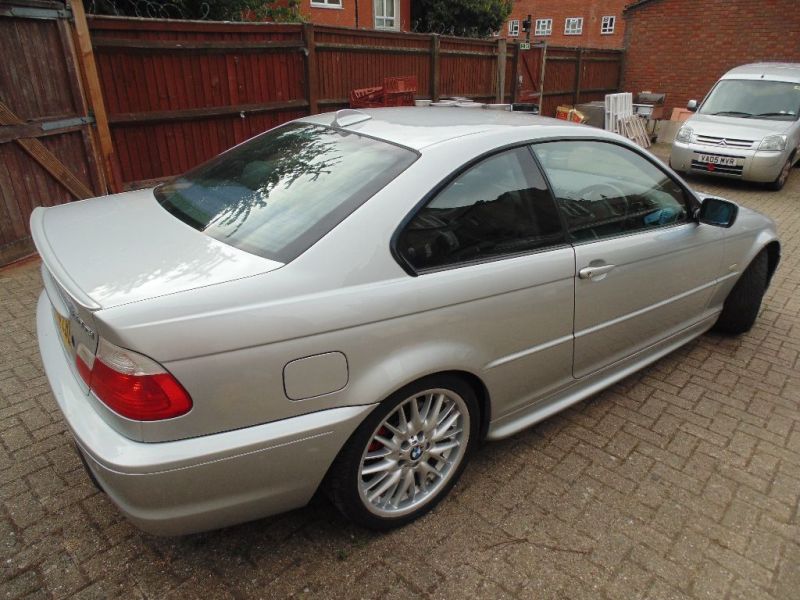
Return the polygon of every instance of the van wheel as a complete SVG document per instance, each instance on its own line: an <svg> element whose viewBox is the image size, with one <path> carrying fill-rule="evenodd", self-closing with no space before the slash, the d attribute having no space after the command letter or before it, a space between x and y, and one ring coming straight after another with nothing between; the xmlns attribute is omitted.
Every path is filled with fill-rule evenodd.
<svg viewBox="0 0 800 600"><path fill-rule="evenodd" d="M334 462L326 479L326 491L333 502L346 517L360 525L374 530L387 530L407 524L428 512L445 497L458 480L477 441L479 428L479 413L477 399L473 389L458 377L447 375L437 375L424 378L401 389L378 406L357 429Z"/></svg>
<svg viewBox="0 0 800 600"><path fill-rule="evenodd" d="M774 191L778 191L782 189L787 181L791 171L793 160L794 159L790 157L785 164L782 169L776 180L768 184L768 188Z"/></svg>
<svg viewBox="0 0 800 600"><path fill-rule="evenodd" d="M768 260L767 253L762 250L753 260L742 274L724 302L723 309L714 327L718 331L730 334L740 334L749 331L752 327L758 315L767 285L768 277Z"/></svg>

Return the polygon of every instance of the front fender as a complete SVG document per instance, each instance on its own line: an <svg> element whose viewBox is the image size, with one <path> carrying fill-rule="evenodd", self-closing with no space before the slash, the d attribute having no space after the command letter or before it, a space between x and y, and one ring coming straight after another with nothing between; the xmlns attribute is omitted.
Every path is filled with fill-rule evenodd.
<svg viewBox="0 0 800 600"><path fill-rule="evenodd" d="M721 306L741 275L759 253L769 246L773 245L777 246L770 258L771 273L776 269L780 254L780 247L775 223L769 218L748 208L740 207L739 214L735 223L726 233L724 240L724 257L723 272L714 294L710 302L710 306Z"/></svg>

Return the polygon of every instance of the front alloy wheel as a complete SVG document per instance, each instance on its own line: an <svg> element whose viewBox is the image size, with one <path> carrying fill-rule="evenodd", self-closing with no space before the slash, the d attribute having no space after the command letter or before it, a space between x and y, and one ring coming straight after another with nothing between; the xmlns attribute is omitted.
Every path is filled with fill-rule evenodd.
<svg viewBox="0 0 800 600"><path fill-rule="evenodd" d="M361 525L375 529L387 529L399 526L417 518L431 509L441 500L455 483L462 470L477 435L477 402L473 390L460 379L450 376L435 376L426 378L399 391L381 404L362 424L337 458L328 477L328 490L334 502L344 514Z"/></svg>

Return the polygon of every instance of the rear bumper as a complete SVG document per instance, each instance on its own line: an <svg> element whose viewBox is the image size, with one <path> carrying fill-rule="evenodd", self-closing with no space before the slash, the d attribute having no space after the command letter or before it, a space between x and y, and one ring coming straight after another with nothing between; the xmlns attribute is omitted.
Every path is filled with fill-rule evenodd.
<svg viewBox="0 0 800 600"><path fill-rule="evenodd" d="M305 505L313 495L340 448L375 405L337 408L238 430L172 442L144 443L128 439L107 425L92 407L86 394L79 386L60 344L49 301L43 292L37 307L38 339L44 367L55 397L90 471L103 489L127 517L143 530L158 535L179 535L221 527L278 513Z"/></svg>
<svg viewBox="0 0 800 600"><path fill-rule="evenodd" d="M737 179L756 182L771 182L776 180L788 157L788 152L761 152L749 149L726 148L722 149L718 146L710 146L693 143L686 144L677 141L673 143L670 158L670 166L677 171ZM742 162L742 169L741 174L733 174L727 173L722 170L709 171L704 168L692 167L692 160L696 155L701 154L719 154L736 157Z"/></svg>

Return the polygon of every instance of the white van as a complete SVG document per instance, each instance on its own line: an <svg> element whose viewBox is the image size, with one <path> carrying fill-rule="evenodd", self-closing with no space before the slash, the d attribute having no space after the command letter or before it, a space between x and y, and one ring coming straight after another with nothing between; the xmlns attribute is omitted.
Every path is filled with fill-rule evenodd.
<svg viewBox="0 0 800 600"><path fill-rule="evenodd" d="M767 183L771 189L779 190L785 185L794 164L800 159L800 120L800 63L756 63L737 67L727 72L715 85L698 108L696 100L690 100L686 108L697 112L679 129L672 147L670 163L673 169L688 173L700 173Z"/></svg>

